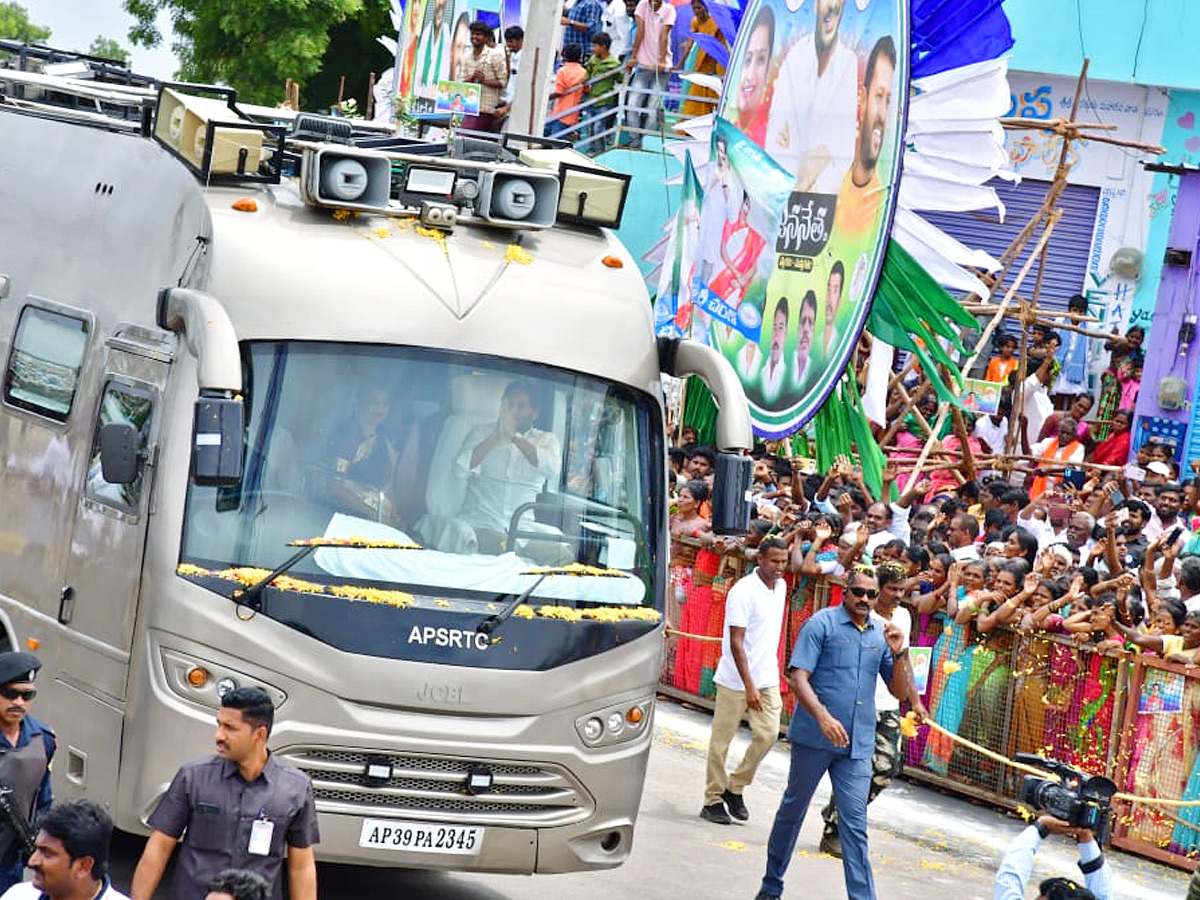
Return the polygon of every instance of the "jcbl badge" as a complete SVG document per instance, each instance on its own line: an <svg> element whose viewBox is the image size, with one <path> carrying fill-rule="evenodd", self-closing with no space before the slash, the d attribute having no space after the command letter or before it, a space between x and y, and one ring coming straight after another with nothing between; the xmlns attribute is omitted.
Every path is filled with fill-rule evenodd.
<svg viewBox="0 0 1200 900"><path fill-rule="evenodd" d="M274 826L273 822L265 818L260 818L253 821L248 848L248 854L264 856L269 856Z"/></svg>

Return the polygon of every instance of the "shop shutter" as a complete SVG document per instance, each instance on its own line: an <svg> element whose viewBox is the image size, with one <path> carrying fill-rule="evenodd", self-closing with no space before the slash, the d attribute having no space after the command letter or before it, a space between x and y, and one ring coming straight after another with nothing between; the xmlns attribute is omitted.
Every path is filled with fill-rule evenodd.
<svg viewBox="0 0 1200 900"><path fill-rule="evenodd" d="M1039 306L1043 312L1065 311L1067 300L1074 294L1083 293L1100 197L1099 187L1068 184L1060 197L1062 216L1051 235ZM1016 185L998 179L992 183L1005 206L1005 220L1000 224L995 211L966 213L922 212L922 216L971 248L983 249L998 259L1042 204L1050 182L1026 179ZM1012 268L1006 283L1010 283L1029 257L1038 237L1036 232ZM1023 282L1019 294L1027 299L1033 295L1037 272L1036 263Z"/></svg>

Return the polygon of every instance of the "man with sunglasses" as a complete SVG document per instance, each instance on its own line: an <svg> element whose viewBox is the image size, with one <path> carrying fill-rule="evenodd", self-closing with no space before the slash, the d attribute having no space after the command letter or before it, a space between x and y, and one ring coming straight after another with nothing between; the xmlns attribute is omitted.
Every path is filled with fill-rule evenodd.
<svg viewBox="0 0 1200 900"><path fill-rule="evenodd" d="M49 727L29 714L37 691L33 683L42 664L37 657L23 652L0 653L0 787L13 790L8 797L13 812L30 824L51 805L52 799L49 769L56 747L55 734ZM6 816L0 814L0 893L22 880L25 866L24 852L16 833Z"/></svg>
<svg viewBox="0 0 1200 900"><path fill-rule="evenodd" d="M849 900L875 900L876 895L868 856L866 814L876 730L875 685L881 675L895 698L906 699L912 677L901 628L872 616L879 594L879 582L873 569L859 568L852 573L842 605L818 611L806 622L796 642L788 667L788 684L799 701L787 734L792 747L788 782L769 837L766 871L756 900L774 900L783 894L783 880L816 785L828 772L838 813L845 882Z"/></svg>

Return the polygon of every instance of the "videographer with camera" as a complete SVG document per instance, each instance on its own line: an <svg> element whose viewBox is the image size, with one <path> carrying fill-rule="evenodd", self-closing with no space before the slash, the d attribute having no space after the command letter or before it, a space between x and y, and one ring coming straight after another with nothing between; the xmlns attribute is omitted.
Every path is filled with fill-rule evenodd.
<svg viewBox="0 0 1200 900"><path fill-rule="evenodd" d="M1017 762L1043 769L1057 776L1057 780L1027 774L1022 781L1018 800L1042 812L1035 822L1017 836L1006 851L995 879L995 900L1023 900L1033 861L1042 840L1052 833L1075 837L1079 852L1079 867L1084 877L1086 888L1067 878L1053 878L1043 881L1039 888L1039 900L1111 900L1112 872L1101 851L1097 837L1103 840L1107 837L1111 812L1111 799L1117 788L1112 781L1102 776L1092 776L1057 761L1019 752L1015 757Z"/></svg>
<svg viewBox="0 0 1200 900"><path fill-rule="evenodd" d="M1067 878L1057 877L1044 880L1039 886L1038 900L1111 900L1112 874L1091 829L1074 826L1059 818L1044 814L1019 834L1008 847L995 877L995 900L1023 900L1035 856L1043 839L1050 834L1073 836L1078 844L1079 862L1086 888Z"/></svg>

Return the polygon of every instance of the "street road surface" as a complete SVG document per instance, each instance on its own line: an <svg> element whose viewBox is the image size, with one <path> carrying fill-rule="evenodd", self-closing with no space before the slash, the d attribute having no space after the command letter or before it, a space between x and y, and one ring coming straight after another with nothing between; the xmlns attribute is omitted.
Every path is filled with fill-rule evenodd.
<svg viewBox="0 0 1200 900"><path fill-rule="evenodd" d="M699 819L709 715L662 701L656 711L655 740L631 858L623 867L608 871L537 877L463 874L321 865L319 875L321 900L384 900L419 897L423 900L560 900L566 896L583 900L752 900L760 884L771 818L786 781L789 748L782 741L768 756L745 797L752 816L747 825L718 826ZM1018 820L992 809L900 779L870 806L870 839L877 894L883 900L987 900L992 897L992 878L1003 848L1022 827ZM784 898L834 900L845 897L840 861L819 853L820 809L828 797L827 781L812 803L789 873ZM1114 851L1109 855L1116 874L1114 897L1120 900L1180 900L1186 891L1189 876L1173 868ZM1044 843L1031 882L1056 874L1080 879L1073 844L1057 837ZM126 888L142 842L125 834L114 846L114 884ZM744 728L730 753L738 759L749 737Z"/></svg>

